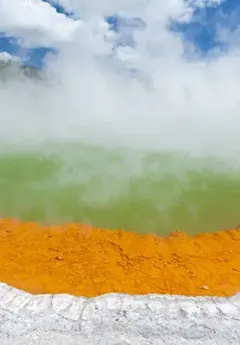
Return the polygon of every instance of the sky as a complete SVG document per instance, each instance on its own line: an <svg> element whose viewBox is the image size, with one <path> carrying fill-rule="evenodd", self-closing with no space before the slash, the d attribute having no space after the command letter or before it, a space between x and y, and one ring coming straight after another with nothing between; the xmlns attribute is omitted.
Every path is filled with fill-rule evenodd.
<svg viewBox="0 0 240 345"><path fill-rule="evenodd" d="M195 7L191 20L186 23L180 23L177 21L171 23L172 30L179 32L186 41L191 43L201 54L203 58L212 51L218 48L223 50L228 48L226 42L222 42L218 36L218 29L235 30L240 23L240 2L237 0L213 1L208 1L208 6L203 6ZM22 44L21 39L20 30L18 33L18 26L21 22L15 19L18 14L18 7L25 8L38 5L42 1L26 0L2 0L0 4L0 17L1 15L1 7L3 8L2 15L6 10L11 17L11 9L14 14L15 20L10 21L9 25L0 25L0 51L5 51L9 53L20 57L24 64L43 68L45 55L50 52L54 52L54 42L52 47L45 43L40 43L33 47L29 47ZM49 4L60 14L74 19L81 18L81 12L74 16L74 10L67 6L75 1L53 0L41 0ZM113 31L118 29L119 13L112 13L105 17L106 21L111 24ZM37 31L36 23L29 23L28 30ZM201 5L205 1L192 1L192 3L198 3ZM10 4L6 5L7 1ZM20 10L19 15L20 18Z"/></svg>
<svg viewBox="0 0 240 345"><path fill-rule="evenodd" d="M160 150L187 150L192 153L212 154L224 156L240 164L240 119L239 115L240 103L239 93L240 83L240 36L239 25L240 3L236 0L170 0L166 1L152 0L80 0L0 0L0 50L19 57L22 63L43 68L48 76L48 84L39 85L26 82L23 88L20 81L12 86L0 87L1 106L3 110L0 117L0 137L10 140L24 140L28 138L56 138L63 140L75 137L88 141L110 145L125 145L137 148ZM14 94L15 102L11 102Z"/></svg>

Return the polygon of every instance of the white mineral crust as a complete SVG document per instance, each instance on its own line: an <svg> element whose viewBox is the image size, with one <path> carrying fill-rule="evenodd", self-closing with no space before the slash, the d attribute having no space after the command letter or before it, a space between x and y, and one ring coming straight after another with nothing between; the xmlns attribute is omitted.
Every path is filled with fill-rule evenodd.
<svg viewBox="0 0 240 345"><path fill-rule="evenodd" d="M135 296L116 294L108 294L94 298L75 297L68 295L32 295L0 283L0 345L123 345L153 345L225 345L229 344L236 345L240 344L240 293L230 298L206 298L200 297L192 298L180 296L159 295Z"/></svg>

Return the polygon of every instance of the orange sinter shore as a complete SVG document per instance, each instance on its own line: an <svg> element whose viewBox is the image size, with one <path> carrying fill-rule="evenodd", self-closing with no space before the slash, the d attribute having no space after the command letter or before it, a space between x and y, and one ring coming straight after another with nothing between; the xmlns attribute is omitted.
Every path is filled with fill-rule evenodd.
<svg viewBox="0 0 240 345"><path fill-rule="evenodd" d="M0 281L35 294L42 293L68 293L78 296L96 296L101 294L115 292L119 293L140 294L155 293L166 294L230 296L240 291L240 229L235 229L213 233L204 233L191 237L181 233L174 233L166 238L150 235L140 235L124 231L107 230L89 227L78 224L71 224L59 226L41 226L35 223L27 223L9 219L0 219Z"/></svg>

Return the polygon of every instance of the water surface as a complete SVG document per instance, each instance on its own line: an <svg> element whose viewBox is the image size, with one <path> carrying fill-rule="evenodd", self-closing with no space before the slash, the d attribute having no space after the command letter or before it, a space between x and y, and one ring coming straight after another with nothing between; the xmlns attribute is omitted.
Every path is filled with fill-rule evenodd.
<svg viewBox="0 0 240 345"><path fill-rule="evenodd" d="M79 222L107 228L120 228L136 231L140 233L157 233L163 235L176 230L182 230L191 234L201 232L233 227L240 223L239 215L240 205L240 171L213 157L192 157L185 153L168 152L154 153L94 147L78 143L70 144L43 145L35 149L2 148L0 152L0 211L2 217L15 217L25 220L36 221L46 224L72 222Z"/></svg>

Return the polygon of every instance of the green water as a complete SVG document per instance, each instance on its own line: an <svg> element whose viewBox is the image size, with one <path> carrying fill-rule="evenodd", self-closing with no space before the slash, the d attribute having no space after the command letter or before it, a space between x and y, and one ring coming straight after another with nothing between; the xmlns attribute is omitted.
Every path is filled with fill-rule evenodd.
<svg viewBox="0 0 240 345"><path fill-rule="evenodd" d="M34 150L0 149L0 217L15 217L23 220L38 221L42 223L53 223L80 222L108 228L122 228L139 232L158 233L164 235L174 230L183 230L189 233L195 233L233 227L240 223L240 170L234 169L212 157L206 158L195 158L188 155L169 152L155 154L114 149L110 150L76 144L67 145L43 146Z"/></svg>

